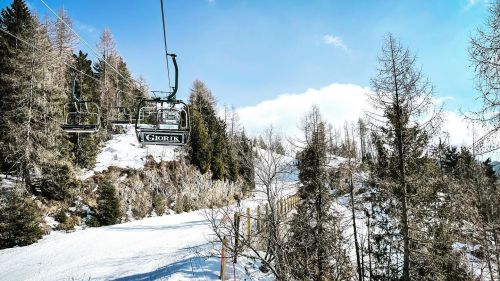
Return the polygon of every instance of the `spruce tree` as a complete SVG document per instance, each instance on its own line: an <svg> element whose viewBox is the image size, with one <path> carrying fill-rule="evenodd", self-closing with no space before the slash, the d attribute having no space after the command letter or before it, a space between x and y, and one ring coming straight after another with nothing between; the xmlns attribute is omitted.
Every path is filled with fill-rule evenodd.
<svg viewBox="0 0 500 281"><path fill-rule="evenodd" d="M254 153L254 147L252 142L246 135L243 130L237 140L238 144L237 154L238 160L239 174L243 179L245 183L244 190L242 191L247 192L253 190L255 187L255 175L254 158L255 160Z"/></svg>
<svg viewBox="0 0 500 281"><path fill-rule="evenodd" d="M111 225L116 224L120 222L122 213L121 209L121 205L118 196L116 192L116 188L112 182L106 179L100 179L99 183L98 196L97 216L98 220L101 225Z"/></svg>
<svg viewBox="0 0 500 281"><path fill-rule="evenodd" d="M0 123L0 150L4 155L3 167L5 172L18 176L24 183L27 190L37 194L47 194L51 197L47 190L43 190L47 185L43 179L45 174L59 180L50 185L52 190L59 194L54 196L59 198L66 193L64 183L71 180L71 174L60 174L61 168L67 165L66 161L61 157L61 149L64 145L60 123L62 117L60 105L64 98L64 93L56 82L57 56L53 50L49 38L47 26L40 24L36 18L31 15L23 1L15 0L11 6L2 10L0 21L2 28L6 29L26 42L17 41L4 36L0 37L2 55L0 59L0 68L2 72L0 79L0 84L2 96Z"/></svg>
<svg viewBox="0 0 500 281"><path fill-rule="evenodd" d="M92 168L94 164L101 145L106 136L105 133L100 132L97 134L68 134L66 135L71 144L66 153L76 166L83 168ZM97 101L100 96L98 89L98 82L92 78L96 76L92 68L92 61L86 57L89 55L80 51L78 54L73 54L73 65L74 69L69 69L68 76L73 77L76 81L75 94L79 99L89 101ZM69 98L70 92L70 87L69 83L66 87L66 93Z"/></svg>
<svg viewBox="0 0 500 281"><path fill-rule="evenodd" d="M193 85L190 96L191 130L191 139L189 148L189 159L191 163L199 168L202 173L211 170L213 180L220 180L229 179L233 181L239 177L238 164L233 147L226 131L226 123L217 114L215 109L216 107L215 98L203 82L196 80Z"/></svg>
<svg viewBox="0 0 500 281"><path fill-rule="evenodd" d="M3 202L0 201L0 249L18 246L23 246L31 244L35 242L42 237L43 232L40 226L42 222L42 217L38 209L32 200L14 192L10 192L10 194L6 195L6 200Z"/></svg>
<svg viewBox="0 0 500 281"><path fill-rule="evenodd" d="M293 263L292 274L298 280L347 280L352 277L351 267L338 217L332 210L333 197L330 191L327 166L328 162L325 122L321 118L318 107L313 107L312 111L307 116L303 125L305 136L305 148L298 155L298 163L300 186L298 192L300 199L297 209L297 213L293 218L291 223L290 254L290 259Z"/></svg>

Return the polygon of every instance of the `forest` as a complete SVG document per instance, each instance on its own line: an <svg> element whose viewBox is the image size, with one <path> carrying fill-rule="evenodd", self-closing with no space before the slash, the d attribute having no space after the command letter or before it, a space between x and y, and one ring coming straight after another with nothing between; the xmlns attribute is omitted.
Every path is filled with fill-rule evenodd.
<svg viewBox="0 0 500 281"><path fill-rule="evenodd" d="M154 216L166 216L203 209L212 209L207 218L214 237L212 255L219 256L223 242L232 261L244 256L260 262L259 270L278 280L357 280L361 281L460 280L500 280L500 163L490 157L498 148L498 131L500 127L500 0L489 4L489 18L470 38L467 51L481 109L465 117L484 128L484 134L477 137L472 146L454 147L443 134L443 107L437 100L431 79L426 76L415 53L390 32L382 39L375 74L371 79L369 100L371 107L359 121L337 128L329 124L318 107L313 106L298 125L302 134L299 138L283 135L270 124L261 135L248 135L233 108L218 106L215 96L202 80L193 81L189 94L189 142L175 149L175 159L160 162L149 156L141 169L112 167L83 178L81 173L94 169L105 143L123 134L132 126L140 100L154 98L144 77L133 77L124 58L120 55L110 28L103 29L93 55L78 49L80 40L72 30L72 19L62 7L55 20L33 13L24 0L14 0L0 13L0 249L32 245L53 231L70 232L128 222ZM100 130L91 134L67 133L61 126L67 119L67 105L74 102L74 96L98 104ZM263 198L265 209L259 209L258 217L247 217L257 222L255 238L245 234L236 215L234 221L225 221L220 218L246 213L239 201L252 199L256 193ZM294 182L294 201L287 201L288 214L282 210L283 197ZM47 223L47 216L58 222L55 226ZM347 211L348 216L341 214L339 205Z"/></svg>

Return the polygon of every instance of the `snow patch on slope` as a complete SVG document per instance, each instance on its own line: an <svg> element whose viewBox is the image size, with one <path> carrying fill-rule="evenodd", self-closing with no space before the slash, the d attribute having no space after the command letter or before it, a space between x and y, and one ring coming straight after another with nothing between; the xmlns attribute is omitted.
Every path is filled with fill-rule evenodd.
<svg viewBox="0 0 500 281"><path fill-rule="evenodd" d="M154 160L158 162L165 161L174 161L179 153L177 147L152 145L144 146L138 142L135 132L134 126L130 125L125 127L126 132L123 134L119 134L113 135L112 139L106 142L100 153L98 154L95 167L91 170L85 170L82 175L82 180L92 176L96 172L101 172L107 170L110 166L114 166L122 168L140 169L144 167L148 156L152 156Z"/></svg>

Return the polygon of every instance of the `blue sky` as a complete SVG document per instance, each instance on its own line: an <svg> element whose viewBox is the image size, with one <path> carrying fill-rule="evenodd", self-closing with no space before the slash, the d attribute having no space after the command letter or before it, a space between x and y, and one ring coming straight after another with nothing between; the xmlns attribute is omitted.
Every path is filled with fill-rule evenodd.
<svg viewBox="0 0 500 281"><path fill-rule="evenodd" d="M447 110L467 109L474 105L476 96L467 54L468 39L475 29L483 25L487 15L487 7L483 0L463 0L331 1L324 0L304 1L187 0L165 0L169 49L177 54L180 68L180 81L179 98L186 98L194 78L203 80L213 92L220 103L241 107L253 105L286 93L303 93L309 88L317 89L333 83L349 83L368 87L370 78L375 72L377 54L380 49L384 35L391 32L416 54L424 72L436 86L436 95L442 97L453 97L447 103ZM165 89L167 84L162 42L160 5L158 0L128 0L45 0L52 8L57 9L63 6L72 17L77 30L83 37L94 45L102 29L107 26L111 29L120 53L125 59L134 75L143 74L153 89ZM39 0L30 0L28 5L42 15L48 12ZM11 2L2 0L2 7Z"/></svg>

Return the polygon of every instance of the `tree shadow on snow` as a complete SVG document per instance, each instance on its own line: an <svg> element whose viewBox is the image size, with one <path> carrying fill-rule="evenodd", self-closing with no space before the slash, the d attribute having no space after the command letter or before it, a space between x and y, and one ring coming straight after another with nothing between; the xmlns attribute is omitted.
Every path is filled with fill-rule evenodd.
<svg viewBox="0 0 500 281"><path fill-rule="evenodd" d="M117 281L132 281L155 280L173 275L174 274L180 274L188 278L207 280L219 279L218 278L220 264L216 258L211 258L207 259L200 257L191 257L159 268L151 272L136 274L115 279L112 280Z"/></svg>

